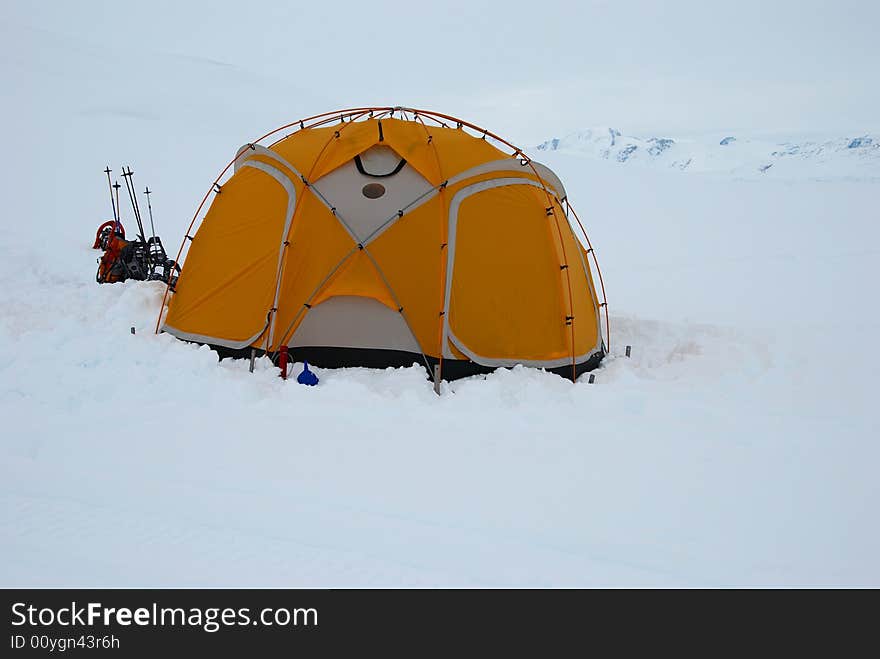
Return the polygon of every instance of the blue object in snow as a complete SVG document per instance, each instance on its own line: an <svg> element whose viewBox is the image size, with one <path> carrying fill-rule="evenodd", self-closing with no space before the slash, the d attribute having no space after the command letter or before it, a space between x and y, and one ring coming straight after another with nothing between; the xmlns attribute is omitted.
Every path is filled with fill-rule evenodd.
<svg viewBox="0 0 880 659"><path fill-rule="evenodd" d="M304 361L304 368L297 378L297 382L304 385L311 386L317 385L319 381L318 377L311 371L309 370L308 363Z"/></svg>

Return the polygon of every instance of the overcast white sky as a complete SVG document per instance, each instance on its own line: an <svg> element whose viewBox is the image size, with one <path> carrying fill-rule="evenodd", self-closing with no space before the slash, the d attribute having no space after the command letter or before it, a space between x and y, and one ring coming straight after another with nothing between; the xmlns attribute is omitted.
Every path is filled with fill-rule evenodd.
<svg viewBox="0 0 880 659"><path fill-rule="evenodd" d="M349 105L376 104L420 105L472 119L528 143L588 126L612 125L631 131L679 132L713 130L853 132L876 130L880 124L880 3L875 0L822 2L814 0L665 1L497 2L354 2L339 0L306 3L285 1L207 2L116 0L109 2L4 2L0 11L7 28L18 30L21 51L36 54L48 32L104 49L110 61L128 52L182 55L227 63L243 74L275 79L286 89L290 107L278 110L281 117L306 115ZM162 81L148 79L143 84L161 87Z"/></svg>

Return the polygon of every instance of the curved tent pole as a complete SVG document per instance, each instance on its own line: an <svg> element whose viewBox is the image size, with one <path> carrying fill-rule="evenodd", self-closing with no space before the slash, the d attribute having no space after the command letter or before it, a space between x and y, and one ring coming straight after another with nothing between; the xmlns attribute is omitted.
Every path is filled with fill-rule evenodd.
<svg viewBox="0 0 880 659"><path fill-rule="evenodd" d="M280 309L281 297L281 283L283 279L283 274L287 261L287 245L289 236L294 227L296 216L306 195L302 194L297 201L291 218L291 222L286 235L282 237L282 244L284 247L284 255L279 268L276 278L277 305ZM345 127L344 125L332 136L327 140L321 150L316 157L303 181L304 187L304 191L311 188L311 180L319 160L333 140L338 138ZM266 335L266 339L265 352L269 353L270 345L270 341L273 332L271 329ZM269 310L270 326L274 321L273 315L278 311L274 308ZM361 117L364 112L359 115L353 115ZM285 342L282 337L282 344Z"/></svg>
<svg viewBox="0 0 880 659"><path fill-rule="evenodd" d="M382 280L384 285L392 297L413 339L418 346L426 367L430 373L430 367L424 350L410 323L396 294L377 261L364 245L369 236L357 245L357 249L363 251L370 260ZM333 269L329 275L320 283L310 296L303 308L300 309L288 327L282 335L280 342L284 343L291 338L296 323L303 314L303 309L311 308L310 304L314 298L323 288L336 272L351 256L355 251L354 247ZM318 162L326 149L345 127L343 127L327 141L310 168L309 179L313 175ZM371 111L371 118L380 119L387 115L390 111L383 111L376 115ZM333 206L315 189L313 193L324 201L325 205ZM349 123L366 114L366 111L351 115L353 118ZM338 219L346 226L353 235L346 221L341 216L337 215Z"/></svg>
<svg viewBox="0 0 880 659"><path fill-rule="evenodd" d="M435 381L435 390L439 393L440 382L442 382L444 351L443 340L444 310L441 303L441 309L438 313L438 361L436 374L431 374ZM440 280L439 291L442 299L447 277L445 251L449 249L447 241L448 222L441 222L440 233L441 237L440 258ZM422 126L425 131L427 139L432 147L439 174L438 178L443 178L443 172L438 152L427 126L417 111L413 111L414 117ZM438 190L438 194L445 194L446 187L444 182Z"/></svg>
<svg viewBox="0 0 880 659"><path fill-rule="evenodd" d="M593 246L586 231L573 206L567 201L567 205L581 230L587 243L587 253L591 256L599 278L603 301L600 305L604 308L604 312L606 323L606 336L607 344L606 349L610 352L611 348L610 337L610 325L608 307L604 281L601 269L598 262Z"/></svg>
<svg viewBox="0 0 880 659"><path fill-rule="evenodd" d="M227 163L214 180L198 206L186 231L174 261L179 264L187 239L192 240L191 233L200 213L212 191L219 186L219 182L241 154L236 153L235 157ZM316 115L283 125L248 143L254 145L271 136L294 126L303 126L304 122L311 121L324 117L341 115L339 110ZM167 283L165 289L154 333L158 335L161 324L162 316L167 302L171 283ZM360 108L366 112L370 112L373 108ZM344 110L343 113L357 111L355 110Z"/></svg>
<svg viewBox="0 0 880 659"><path fill-rule="evenodd" d="M337 120L344 123L347 117L350 123L368 114L368 118L375 118L375 113L387 114L399 111L406 121L413 121L404 114L409 112L416 120L423 116L431 119L443 127L448 127L447 122L454 123L458 129L466 127L476 132L484 138L489 137L501 144L513 149L513 156L520 156L532 170L547 195L555 222L563 254L563 259L567 258L561 236L558 218L552 204L554 197L528 156L518 147L501 137L477 125L454 116L428 110L397 106L381 106L377 107L360 107L321 113L285 124L248 143L256 144L289 128L294 128L293 132L273 142L271 146L304 129L318 127ZM236 154L226 165L217 176L199 204L187 229L175 259L179 263L186 246L187 239L192 240L191 233L208 198L215 187L219 189L219 183L240 155ZM605 310L607 348L610 352L610 326L604 280L595 252L588 235L571 203L566 199L567 206L574 216L587 242L588 252L591 256L599 277L603 300L602 305ZM166 285L155 329L158 335L170 288L170 283ZM573 381L576 375L574 336L574 319L571 319ZM566 269L568 280L569 308L573 310L573 302L570 278ZM427 126L421 121L426 130Z"/></svg>
<svg viewBox="0 0 880 659"><path fill-rule="evenodd" d="M519 147L491 132L474 124L457 118L453 116L426 110L414 110L415 113L421 113L433 118L439 117L455 123L458 128L466 126L482 134L483 139L488 136L514 150L513 156L522 158L529 167L542 186L549 204L549 213L553 216L557 231L560 246L565 263L560 264L560 268L567 265L567 256L563 241L558 218L553 203L553 198L544 180L532 163L532 159L525 154ZM575 341L573 309L573 297L569 271L565 266L566 281L568 292L570 316L566 320L570 327L572 368L572 381L576 381L576 370ZM441 126L445 126L444 122L439 122Z"/></svg>
<svg viewBox="0 0 880 659"><path fill-rule="evenodd" d="M522 158L524 166L528 165L533 174L541 185L548 202L548 215L552 215L557 231L557 235L564 262L559 267L565 271L570 315L565 320L570 327L570 335L572 370L572 381L576 381L576 362L575 337L573 309L573 296L570 277L567 265L567 256L557 215L553 203L554 196L550 192L546 183L533 164L531 158L527 157L519 147L489 131L469 122L464 121L452 116L425 110L414 109L410 111L417 116L421 113L432 118L439 123L441 127L448 127L445 123L435 117L441 117L455 123L458 129L466 126L482 134L484 139L488 136L514 150L513 156ZM441 344L440 349L441 355L443 347Z"/></svg>

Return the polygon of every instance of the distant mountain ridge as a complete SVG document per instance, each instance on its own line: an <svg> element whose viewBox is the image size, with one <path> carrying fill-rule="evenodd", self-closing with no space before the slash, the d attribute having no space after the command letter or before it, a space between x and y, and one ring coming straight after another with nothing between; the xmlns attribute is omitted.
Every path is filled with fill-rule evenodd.
<svg viewBox="0 0 880 659"><path fill-rule="evenodd" d="M880 136L866 133L825 138L805 137L752 137L738 133L675 137L667 135L645 136L628 135L615 128L602 127L573 132L561 138L553 138L536 146L538 151L557 152L606 160L622 164L643 166L709 174L725 174L743 178L764 177L802 179L835 179L880 180Z"/></svg>

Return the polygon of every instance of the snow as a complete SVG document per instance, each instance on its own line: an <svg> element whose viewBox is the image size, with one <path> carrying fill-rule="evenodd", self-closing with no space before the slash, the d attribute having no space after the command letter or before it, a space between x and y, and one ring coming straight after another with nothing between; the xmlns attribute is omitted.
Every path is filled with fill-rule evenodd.
<svg viewBox="0 0 880 659"><path fill-rule="evenodd" d="M5 426L0 453L0 586L879 586L880 548L876 385L880 313L874 301L880 251L876 176L855 176L839 158L816 170L749 176L751 136L727 131L712 139L729 163L711 176L690 176L666 167L636 167L563 149L532 153L559 173L594 242L606 279L612 318L612 352L589 384L522 367L446 384L438 398L421 368L315 370L316 388L281 381L266 360L218 362L214 352L153 333L162 293L159 283L94 284L93 231L108 214L102 169L132 163L139 188L149 184L160 232L168 246L177 244L203 192L238 145L287 120L327 109L246 70L213 61L133 50L131 78L121 79L95 46L46 31L26 34L33 52L7 58L2 74L24 105L2 109L7 125L15 125L3 164L6 239L0 246L0 410ZM149 92L142 80L156 80L160 70L168 86ZM248 107L227 100L250 97ZM857 130L838 139L866 137Z"/></svg>

